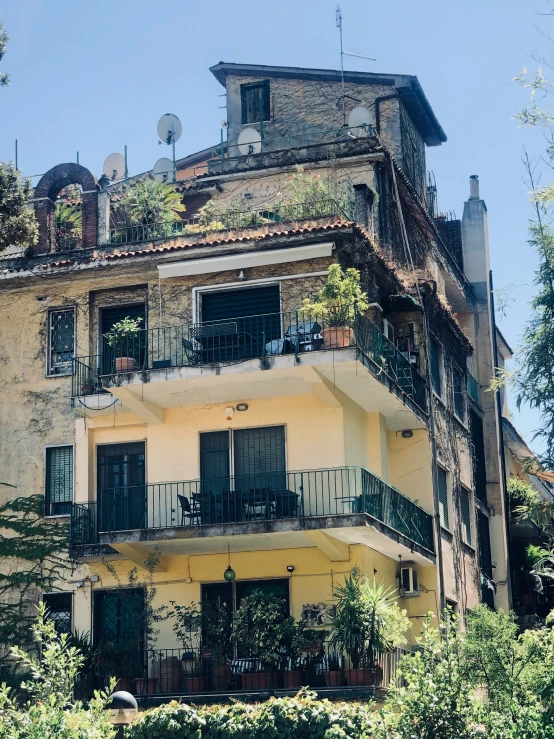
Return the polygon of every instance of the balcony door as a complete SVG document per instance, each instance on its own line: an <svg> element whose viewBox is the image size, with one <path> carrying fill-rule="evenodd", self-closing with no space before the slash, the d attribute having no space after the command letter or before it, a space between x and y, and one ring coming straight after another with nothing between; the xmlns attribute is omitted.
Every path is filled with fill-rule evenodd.
<svg viewBox="0 0 554 739"><path fill-rule="evenodd" d="M141 368L145 366L147 347L146 330L146 308L144 303L102 308L100 312L100 353L102 357L102 372L109 375L115 371L115 358L122 356L127 356L134 359L137 367ZM105 338L106 334L119 322L125 318L140 319L140 329L136 334L132 334L120 341L118 345L110 346Z"/></svg>
<svg viewBox="0 0 554 739"><path fill-rule="evenodd" d="M99 531L117 531L145 528L147 507L145 477L145 442L134 442L130 443L99 445L97 449L97 497L99 509Z"/></svg>
<svg viewBox="0 0 554 739"><path fill-rule="evenodd" d="M203 293L201 297L201 319L202 325L198 330L198 338L207 362L216 361L239 361L243 359L260 357L264 352L264 345L282 337L282 331L280 309L280 285L266 285L246 288L229 289Z"/></svg>

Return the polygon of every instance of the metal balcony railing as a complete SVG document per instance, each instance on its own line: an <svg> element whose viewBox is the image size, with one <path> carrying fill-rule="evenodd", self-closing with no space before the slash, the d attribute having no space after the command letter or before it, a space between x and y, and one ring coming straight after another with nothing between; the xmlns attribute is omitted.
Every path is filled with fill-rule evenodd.
<svg viewBox="0 0 554 739"><path fill-rule="evenodd" d="M381 332L377 326L364 316L357 316L339 327L328 317L305 315L300 310L279 313L233 318L223 321L199 323L138 330L112 342L106 335L102 340L102 354L91 357L80 357L74 360L73 396L91 395L103 391L103 377L132 372L167 368L229 365L257 358L264 359L281 355L355 347L369 360L369 368L378 379L384 382L388 379L421 409L426 411L426 384L424 379L403 354Z"/></svg>
<svg viewBox="0 0 554 739"><path fill-rule="evenodd" d="M268 473L246 476L148 484L99 490L98 502L73 505L71 517L71 540L73 544L91 544L98 541L98 534L134 530L151 530L175 527L197 527L216 524L334 516L358 513L367 514L429 551L434 551L432 516L400 492L363 467L344 467L340 468Z"/></svg>
<svg viewBox="0 0 554 739"><path fill-rule="evenodd" d="M466 374L467 391L468 395L477 405L481 405L480 397L480 393L479 391L480 387L476 379L468 372Z"/></svg>
<svg viewBox="0 0 554 739"><path fill-rule="evenodd" d="M188 219L135 225L124 224L110 230L107 245L120 245L138 243L183 236L254 227L263 225L333 216L338 216L350 220L355 220L355 203L351 198L319 198L309 202L276 205L274 209L228 210L201 215Z"/></svg>

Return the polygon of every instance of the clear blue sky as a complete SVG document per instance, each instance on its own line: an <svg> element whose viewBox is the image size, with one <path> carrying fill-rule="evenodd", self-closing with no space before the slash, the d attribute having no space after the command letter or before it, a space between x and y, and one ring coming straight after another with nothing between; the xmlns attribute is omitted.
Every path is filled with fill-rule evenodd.
<svg viewBox="0 0 554 739"><path fill-rule="evenodd" d="M338 68L339 60L334 0L282 0L270 4L252 0L114 0L78 2L67 0L6 0L0 8L0 17L12 37L1 69L12 74L11 86L0 92L0 160L13 160L14 140L19 139L19 166L26 175L40 174L62 161L74 161L78 150L81 162L99 176L105 156L128 145L130 174L148 170L162 153L157 143L156 122L163 112L174 112L182 119L184 131L176 152L179 157L219 142L221 120L225 118L223 90L207 69L217 61ZM495 287L528 284L533 278L534 255L526 244L526 227L530 213L521 162L522 148L538 151L538 136L519 130L511 115L526 101L526 94L511 82L524 66L537 67L528 54L548 47L533 25L537 23L554 34L554 19L536 15L551 10L548 0L402 0L386 3L364 0L342 0L345 50L377 58L377 63L347 58L346 68L417 75L448 137L448 143L428 152L428 167L434 171L438 183L440 209L461 215L471 173L480 175L481 193L488 206ZM532 289L525 286L514 291L517 302L500 325L511 345L517 345ZM514 420L529 441L538 419L528 411L516 413Z"/></svg>

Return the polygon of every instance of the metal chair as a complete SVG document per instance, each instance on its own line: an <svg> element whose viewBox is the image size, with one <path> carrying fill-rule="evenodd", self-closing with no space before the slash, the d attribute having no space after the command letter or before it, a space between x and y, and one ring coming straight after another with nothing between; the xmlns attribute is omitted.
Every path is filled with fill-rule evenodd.
<svg viewBox="0 0 554 739"><path fill-rule="evenodd" d="M189 525L197 525L200 523L201 513L199 502L193 499L192 506L189 500L185 495L177 494L178 501L181 509L181 526L185 526L187 517L189 520Z"/></svg>
<svg viewBox="0 0 554 739"><path fill-rule="evenodd" d="M188 340L183 338L182 341L182 345L184 354L187 360L188 364L193 365L197 365L203 363L203 354L201 350L196 349L192 342Z"/></svg>

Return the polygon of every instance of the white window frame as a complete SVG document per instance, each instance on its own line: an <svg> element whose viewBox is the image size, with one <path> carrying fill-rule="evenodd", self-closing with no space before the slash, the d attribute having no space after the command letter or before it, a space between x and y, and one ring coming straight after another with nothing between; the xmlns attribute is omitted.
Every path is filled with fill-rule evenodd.
<svg viewBox="0 0 554 739"><path fill-rule="evenodd" d="M77 319L76 306L57 307L49 308L47 312L47 330L46 353L46 377L61 377L73 375L73 363L76 353L76 341ZM52 331L52 317L55 313L72 311L74 318L72 360L71 359L72 368L67 372L53 372L51 335Z"/></svg>

